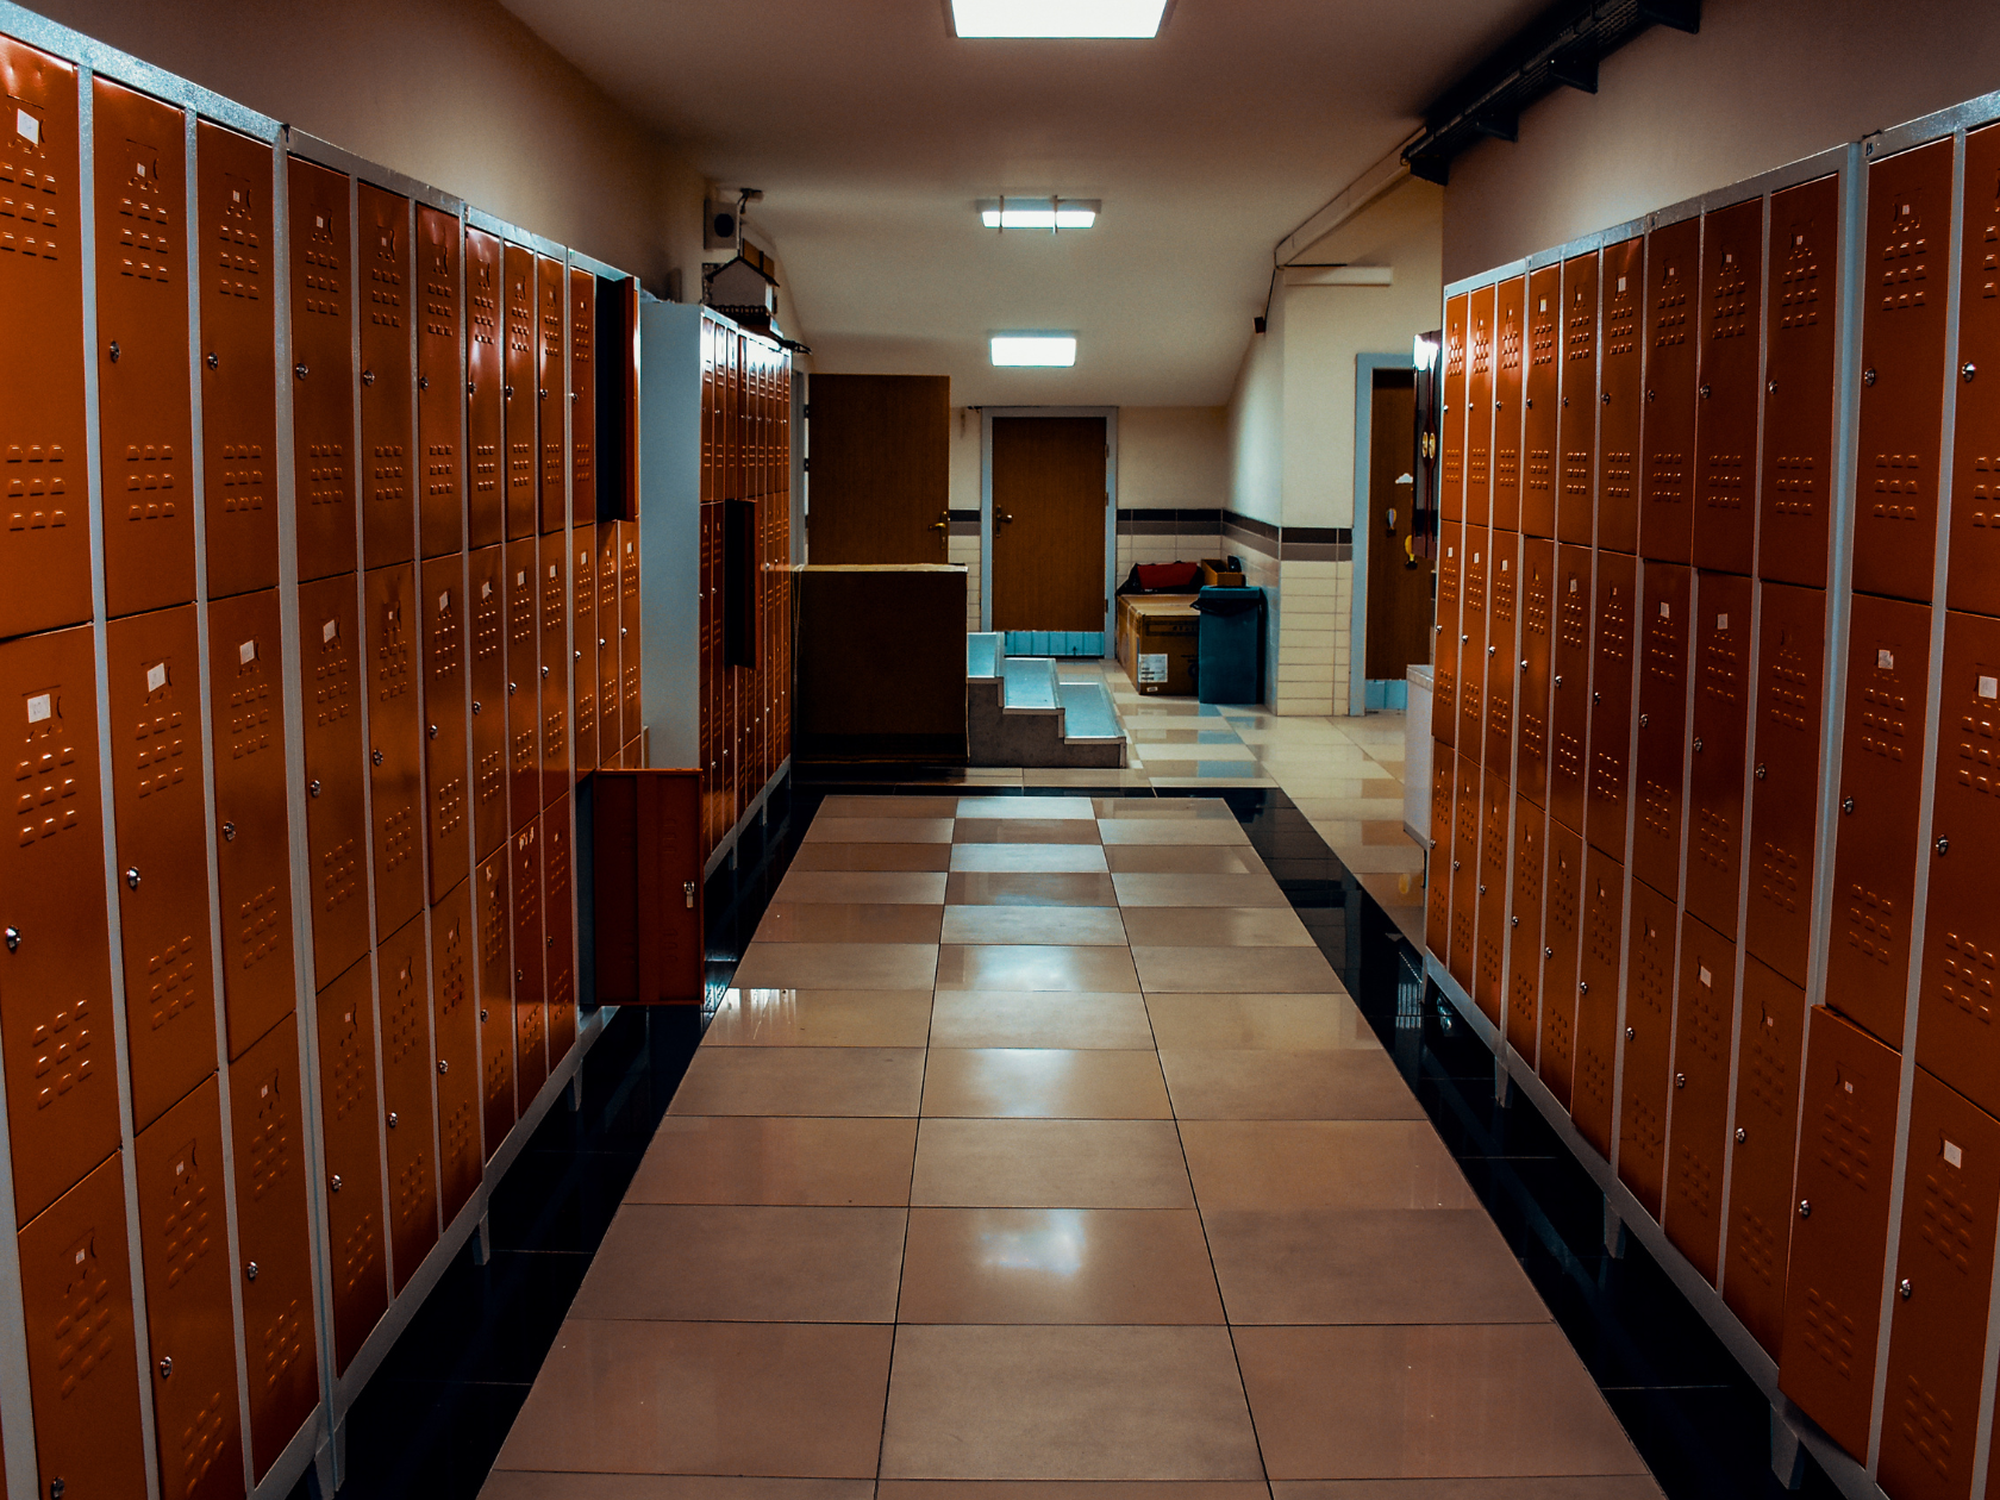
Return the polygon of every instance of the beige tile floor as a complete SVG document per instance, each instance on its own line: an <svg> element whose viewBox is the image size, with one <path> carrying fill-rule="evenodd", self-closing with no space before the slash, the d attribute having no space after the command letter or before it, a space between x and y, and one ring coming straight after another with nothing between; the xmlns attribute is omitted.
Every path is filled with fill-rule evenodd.
<svg viewBox="0 0 2000 1500"><path fill-rule="evenodd" d="M1605 1497L1658 1497L1643 1464L1356 1009L1224 809L1213 803L966 797L827 800L805 846L819 857L786 878L606 1238L485 1488L490 1500L1120 1500ZM1002 867L881 869L881 849L969 851ZM884 898L883 879L935 882Z"/></svg>

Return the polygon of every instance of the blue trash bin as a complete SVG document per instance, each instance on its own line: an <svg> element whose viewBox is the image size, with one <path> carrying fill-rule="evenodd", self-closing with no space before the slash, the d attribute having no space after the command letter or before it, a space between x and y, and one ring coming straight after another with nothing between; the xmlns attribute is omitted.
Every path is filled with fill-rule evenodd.
<svg viewBox="0 0 2000 1500"><path fill-rule="evenodd" d="M1195 680L1199 703L1244 705L1262 702L1262 665L1264 638L1264 597L1261 587L1205 587L1199 591L1195 606L1201 616L1198 629Z"/></svg>

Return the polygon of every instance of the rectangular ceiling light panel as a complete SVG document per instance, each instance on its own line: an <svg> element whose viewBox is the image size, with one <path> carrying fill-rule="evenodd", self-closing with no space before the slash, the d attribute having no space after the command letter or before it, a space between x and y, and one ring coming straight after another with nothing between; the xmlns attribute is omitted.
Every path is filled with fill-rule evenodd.
<svg viewBox="0 0 2000 1500"><path fill-rule="evenodd" d="M1158 36L1168 0L951 0L955 31L959 38L1089 38L1150 39Z"/></svg>
<svg viewBox="0 0 2000 1500"><path fill-rule="evenodd" d="M1073 367L1076 360L1077 339L1071 334L1039 333L994 334L990 340L992 365L999 367Z"/></svg>
<svg viewBox="0 0 2000 1500"><path fill-rule="evenodd" d="M982 223L986 228L1058 230L1088 229L1093 226L1100 207L1099 200L1008 199L983 201L979 206Z"/></svg>

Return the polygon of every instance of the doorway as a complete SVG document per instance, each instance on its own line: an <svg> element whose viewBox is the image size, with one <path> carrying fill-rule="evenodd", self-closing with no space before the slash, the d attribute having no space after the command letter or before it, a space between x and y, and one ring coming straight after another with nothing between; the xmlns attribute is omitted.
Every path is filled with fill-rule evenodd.
<svg viewBox="0 0 2000 1500"><path fill-rule="evenodd" d="M1407 706L1407 667L1431 661L1432 560L1422 555L1410 524L1415 490L1415 374L1410 355L1362 355L1357 360L1355 577L1350 714Z"/></svg>
<svg viewBox="0 0 2000 1500"><path fill-rule="evenodd" d="M809 376L807 560L815 564L928 564L948 561L950 402L948 377L816 374Z"/></svg>
<svg viewBox="0 0 2000 1500"><path fill-rule="evenodd" d="M1111 591L1109 562L1115 512L1115 411L1100 409L1003 409L984 412L984 613L987 629L1007 634L1009 653L1055 656L1103 656Z"/></svg>

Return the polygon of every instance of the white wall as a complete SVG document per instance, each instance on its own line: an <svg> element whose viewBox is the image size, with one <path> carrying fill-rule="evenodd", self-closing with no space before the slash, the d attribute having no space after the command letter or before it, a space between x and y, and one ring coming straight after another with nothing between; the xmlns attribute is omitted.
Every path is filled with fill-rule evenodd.
<svg viewBox="0 0 2000 1500"><path fill-rule="evenodd" d="M1230 490L1227 409L1218 407L1124 407L1119 412L1118 500L1121 508L1219 508L1226 504Z"/></svg>

